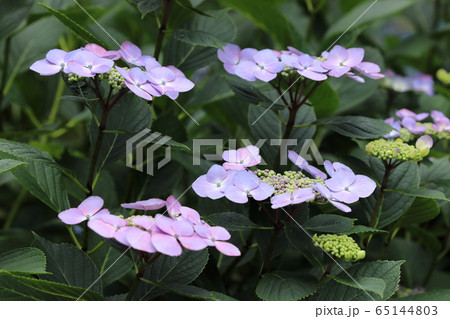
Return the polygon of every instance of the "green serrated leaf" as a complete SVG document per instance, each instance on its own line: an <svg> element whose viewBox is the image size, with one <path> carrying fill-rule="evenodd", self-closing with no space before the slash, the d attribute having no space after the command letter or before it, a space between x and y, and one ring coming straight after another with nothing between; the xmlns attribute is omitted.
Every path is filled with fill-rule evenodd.
<svg viewBox="0 0 450 319"><path fill-rule="evenodd" d="M203 300L222 301L235 301L237 300L224 294L218 292L205 290L205 289L190 285L184 285L175 283L169 284L162 284L144 279L141 279L142 281L153 285L167 290L173 293L183 296L191 298Z"/></svg>
<svg viewBox="0 0 450 319"><path fill-rule="evenodd" d="M347 231L342 233L342 234L347 235L353 234L368 233L382 232L386 233L387 231L379 229L369 227L362 225L354 225L351 229Z"/></svg>
<svg viewBox="0 0 450 319"><path fill-rule="evenodd" d="M50 275L39 275L39 278L75 287L88 288L97 293L102 294L102 284L99 272L88 255L74 246L67 244L55 244L33 233L35 238L34 246L42 250L46 256L47 260L47 271L53 273Z"/></svg>
<svg viewBox="0 0 450 319"><path fill-rule="evenodd" d="M17 274L46 274L46 258L43 252L39 249L30 247L26 247L6 252L0 255L0 272L5 271Z"/></svg>
<svg viewBox="0 0 450 319"><path fill-rule="evenodd" d="M226 212L222 213L216 213L208 216L207 219L217 226L221 226L231 231L242 231L250 229L273 229L273 227L267 227L258 225L252 222L246 217L241 214L236 213L232 212Z"/></svg>
<svg viewBox="0 0 450 319"><path fill-rule="evenodd" d="M450 202L450 199L446 198L445 194L441 192L436 190L426 189L385 189L386 192L395 192L410 196L425 198L440 200L442 200Z"/></svg>
<svg viewBox="0 0 450 319"><path fill-rule="evenodd" d="M346 282L349 275L356 279L364 277L377 278L382 279L386 284L382 298L381 297L370 291L355 288L339 283L331 279L326 281L317 292L316 296L316 300L324 301L328 300L339 301L379 300L386 300L392 296L398 288L400 277L400 268L404 261L393 261L381 260L383 261L363 262L359 263L345 270L347 272L337 276L343 278Z"/></svg>
<svg viewBox="0 0 450 319"><path fill-rule="evenodd" d="M224 77L228 85L238 97L239 97L250 103L257 105L261 103L265 103L269 105L273 102L254 86L247 81L241 79L237 77L225 76Z"/></svg>
<svg viewBox="0 0 450 319"><path fill-rule="evenodd" d="M299 300L312 294L316 289L318 282L314 277L306 275L303 276L296 274L285 272L276 272L265 274L259 282L255 291L260 299L274 301L280 301Z"/></svg>
<svg viewBox="0 0 450 319"><path fill-rule="evenodd" d="M392 127L381 120L360 116L336 116L319 120L317 123L322 124L326 126L332 130L342 135L353 138L364 139L374 139L388 134L392 129Z"/></svg>
<svg viewBox="0 0 450 319"><path fill-rule="evenodd" d="M316 232L339 233L345 232L350 230L353 226L355 219L344 217L339 215L325 214L321 214L312 217L303 224L303 227L308 230Z"/></svg>
<svg viewBox="0 0 450 319"><path fill-rule="evenodd" d="M187 30L179 29L172 33L172 37L178 40L194 46L198 46L218 48L222 48L227 44L208 32L196 30Z"/></svg>
<svg viewBox="0 0 450 319"><path fill-rule="evenodd" d="M143 19L147 14L152 12L158 9L162 6L162 0L129 0L129 1L134 3L137 5L137 9L141 12L141 18Z"/></svg>
<svg viewBox="0 0 450 319"><path fill-rule="evenodd" d="M450 299L450 289L439 289L437 290L429 291L427 292L414 295L401 298L393 298L390 300L399 301L449 301Z"/></svg>
<svg viewBox="0 0 450 319"><path fill-rule="evenodd" d="M0 174L10 171L17 167L28 163L11 159L1 159L0 162Z"/></svg>
<svg viewBox="0 0 450 319"><path fill-rule="evenodd" d="M188 284L194 280L203 270L208 260L209 255L208 250L205 249L200 251L184 251L183 254L177 257L171 257L166 255L162 255L146 269L143 278L151 282L155 282L166 285L167 284ZM134 299L143 300L148 300L165 293L165 290L148 283L141 282L138 287L134 295Z"/></svg>
<svg viewBox="0 0 450 319"><path fill-rule="evenodd" d="M79 38L79 39L87 44L92 43L98 44L108 50L108 46L83 27L61 12L52 8L45 3L39 2L39 4L45 8L50 12L62 23Z"/></svg>
<svg viewBox="0 0 450 319"><path fill-rule="evenodd" d="M100 301L103 300L103 297L97 293L86 289L55 282L27 277L20 276L11 274L7 274L11 277L16 281L28 287L43 293L49 294L58 297L66 298L70 300Z"/></svg>
<svg viewBox="0 0 450 319"><path fill-rule="evenodd" d="M376 294L382 298L384 294L384 291L386 287L386 283L383 279L371 277L361 277L355 278L356 282L350 279L345 279L341 277L330 276L327 278L330 278L341 284L342 284L358 289L360 289L376 293Z"/></svg>

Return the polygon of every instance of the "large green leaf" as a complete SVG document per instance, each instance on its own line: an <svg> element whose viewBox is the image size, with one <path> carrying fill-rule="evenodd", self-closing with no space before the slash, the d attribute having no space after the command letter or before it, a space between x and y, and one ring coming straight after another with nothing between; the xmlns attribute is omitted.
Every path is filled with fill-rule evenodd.
<svg viewBox="0 0 450 319"><path fill-rule="evenodd" d="M326 214L322 214L311 217L307 222L303 224L304 228L314 232L318 232L337 233L346 232L352 229L354 221L354 219L349 218L338 215Z"/></svg>
<svg viewBox="0 0 450 319"><path fill-rule="evenodd" d="M401 217L395 224L398 227L405 226L409 226L415 224L419 224L433 219L440 213L439 206L435 200L426 198L416 198L412 204L409 208Z"/></svg>
<svg viewBox="0 0 450 319"><path fill-rule="evenodd" d="M40 249L29 247L17 249L4 253L0 255L0 272L5 271L24 274L41 274L46 273L46 259L44 254Z"/></svg>
<svg viewBox="0 0 450 319"><path fill-rule="evenodd" d="M414 197L409 196L393 192L385 192L379 221L377 227L381 228L397 220L410 206L414 200ZM404 162L392 171L388 180L387 187L389 189L398 189L418 187L419 185L419 175L417 163L409 162ZM379 192L379 188L377 188L371 196L360 200L361 205L363 209L368 217L372 214ZM370 156L369 165L377 176L380 184L384 175L385 168L381 160Z"/></svg>
<svg viewBox="0 0 450 319"><path fill-rule="evenodd" d="M0 40L12 33L23 21L27 17L30 10L35 1L32 0L17 0L13 1L0 1L0 12L2 13L0 17Z"/></svg>
<svg viewBox="0 0 450 319"><path fill-rule="evenodd" d="M170 284L162 284L144 279L142 281L153 285L167 290L170 292L183 296L190 298L203 300L222 301L235 301L237 300L224 294L218 292L205 290L205 289L190 285L186 285L174 283Z"/></svg>
<svg viewBox="0 0 450 319"><path fill-rule="evenodd" d="M435 190L428 189L424 189L420 188L422 189L387 189L384 191L391 192L395 192L410 196L432 199L448 201L450 202L449 198L446 198L445 194L439 191Z"/></svg>
<svg viewBox="0 0 450 319"><path fill-rule="evenodd" d="M28 163L28 165L17 166L12 173L19 183L32 194L43 202L55 211L60 212L69 208L70 206L68 199L68 195L62 179L62 174L60 170L52 166L48 166L38 161Z"/></svg>
<svg viewBox="0 0 450 319"><path fill-rule="evenodd" d="M385 260L381 261L364 262L354 265L346 270L347 274L343 272L337 276L347 283L345 284L341 284L332 279L328 279L319 290L317 294L317 300L326 301L326 300L341 301L374 300L386 300L392 296L398 288L398 284L400 279L400 267L404 261L390 261ZM355 288L348 285L349 280L352 280L349 275L358 282L362 278L375 278L382 279L386 285L382 297L375 293L358 288Z"/></svg>
<svg viewBox="0 0 450 319"><path fill-rule="evenodd" d="M50 294L45 293L34 289L30 289L30 287L14 279L10 273L4 272L0 272L0 301L27 301L50 300L55 300L55 297Z"/></svg>
<svg viewBox="0 0 450 319"><path fill-rule="evenodd" d="M0 162L0 174L2 174L9 171L14 169L15 167L28 163L12 159L1 159Z"/></svg>
<svg viewBox="0 0 450 319"><path fill-rule="evenodd" d="M55 244L35 234L34 233L35 240L34 245L45 253L47 260L47 271L53 274L49 275L40 275L39 277L42 279L65 284L72 286L89 289L102 295L102 283L100 279L100 274L91 259L85 253L74 246L67 244Z"/></svg>
<svg viewBox="0 0 450 319"><path fill-rule="evenodd" d="M394 1L388 0L380 0L378 1L366 1L357 6L338 20L331 24L324 38L327 43L334 40L333 37L338 37L345 31L354 29L370 23L376 20L381 19L405 9L416 2L416 0L398 0Z"/></svg>
<svg viewBox="0 0 450 319"><path fill-rule="evenodd" d="M64 300L75 300L98 301L103 300L102 296L95 292L81 288L55 282L10 274L5 275L11 277L16 282L26 286L30 290L36 290L36 291L54 296L54 298L45 300L59 300L61 297ZM6 288L12 293L21 294L19 291L15 290L15 286ZM34 292L31 292L30 297L34 296ZM0 282L2 277L0 276ZM0 292L1 295L1 289Z"/></svg>
<svg viewBox="0 0 450 319"><path fill-rule="evenodd" d="M271 0L220 0L225 4L235 9L251 20L258 26L273 36L274 38L283 48L288 45L296 45L298 42L298 35L292 33L295 29L282 13L279 11L275 2Z"/></svg>
<svg viewBox="0 0 450 319"><path fill-rule="evenodd" d="M265 274L259 282L255 291L259 298L263 299L263 300L278 301L299 300L312 294L316 289L318 282L314 277L306 275L301 275L285 272L276 272Z"/></svg>
<svg viewBox="0 0 450 319"><path fill-rule="evenodd" d="M336 91L332 88L328 82L324 82L318 86L309 99L311 102L315 112L317 118L322 118L327 116L331 116L337 110L339 106L339 96Z"/></svg>
<svg viewBox="0 0 450 319"><path fill-rule="evenodd" d="M184 251L182 255L178 257L173 257L162 255L146 269L143 278L151 282L159 283L164 285L171 284L188 284L194 280L203 270L208 260L209 255L208 250L205 249L200 251ZM164 293L166 290L156 286L145 282L141 282L138 287L134 295L134 299L144 300L148 300Z"/></svg>
<svg viewBox="0 0 450 319"><path fill-rule="evenodd" d="M137 7L137 8L141 13L141 17L144 18L147 14L152 12L158 9L162 6L162 0L128 0L131 2L135 3Z"/></svg>
<svg viewBox="0 0 450 319"><path fill-rule="evenodd" d="M193 46L199 46L217 48L223 48L227 43L214 36L214 35L208 32L196 30L189 30L179 29L171 34L172 37L178 40L186 43Z"/></svg>
<svg viewBox="0 0 450 319"><path fill-rule="evenodd" d="M386 135L391 131L392 131L392 127L381 120L360 116L336 116L323 119L318 121L318 123L322 124L342 135L353 138L364 139L374 139Z"/></svg>
<svg viewBox="0 0 450 319"><path fill-rule="evenodd" d="M40 2L39 4L44 7L62 23L71 31L82 41L87 44L88 43L94 43L99 45L105 48L109 47L83 27L63 13L57 10L56 10L45 4Z"/></svg>
<svg viewBox="0 0 450 319"><path fill-rule="evenodd" d="M386 283L383 279L371 277L359 277L356 283L350 279L345 279L341 277L329 277L332 279L341 284L347 285L353 288L364 290L377 294L378 296L383 297L385 288L386 288Z"/></svg>
<svg viewBox="0 0 450 319"><path fill-rule="evenodd" d="M253 85L246 81L235 76L224 76L226 81L228 85L239 98L241 98L250 103L257 105L261 103L265 103L270 105L271 100Z"/></svg>
<svg viewBox="0 0 450 319"><path fill-rule="evenodd" d="M186 72L196 70L204 66L217 59L217 49L213 48L189 44L179 40L172 36L168 41L164 51L164 65L174 65ZM228 10L222 10L218 11L209 11L206 13L210 16L196 15L180 26L180 30L187 30L197 32L199 31L208 33L209 41L213 38L225 43L232 42L236 34L236 27L233 21L228 14ZM205 37L202 41L203 45L205 44Z"/></svg>
<svg viewBox="0 0 450 319"><path fill-rule="evenodd" d="M367 233L386 232L386 231L374 228L369 227L362 225L355 225L349 230L342 233L346 235L354 234Z"/></svg>
<svg viewBox="0 0 450 319"><path fill-rule="evenodd" d="M216 213L208 216L207 219L217 226L221 226L231 231L242 231L250 229L271 229L274 227L267 227L258 225L249 220L248 218L243 215L238 213L228 212L222 213Z"/></svg>

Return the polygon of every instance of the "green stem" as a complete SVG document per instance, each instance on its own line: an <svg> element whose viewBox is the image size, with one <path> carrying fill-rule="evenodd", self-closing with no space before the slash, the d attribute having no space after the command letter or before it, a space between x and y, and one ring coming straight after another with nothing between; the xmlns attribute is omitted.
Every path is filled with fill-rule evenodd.
<svg viewBox="0 0 450 319"><path fill-rule="evenodd" d="M101 241L100 243L96 245L93 249L90 250L86 253L89 255L93 253L99 249L105 242L106 241Z"/></svg>
<svg viewBox="0 0 450 319"><path fill-rule="evenodd" d="M82 247L81 246L82 251L87 252L88 246L89 229L87 223L87 221L84 226L83 236L83 240Z"/></svg>
<svg viewBox="0 0 450 319"><path fill-rule="evenodd" d="M21 204L25 197L28 191L24 188L22 188L15 200L11 209L3 226L3 230L8 230L11 226L17 214Z"/></svg>
<svg viewBox="0 0 450 319"><path fill-rule="evenodd" d="M73 231L72 226L66 225L66 229L68 230L70 236L77 248L82 249L82 247L75 235Z"/></svg>
<svg viewBox="0 0 450 319"><path fill-rule="evenodd" d="M126 298L127 301L132 300L134 294L139 284L139 283L145 272L146 267L150 265L157 260L161 253L156 253L147 261L142 263L141 267L140 267L138 272L135 277L130 288L130 290Z"/></svg>
<svg viewBox="0 0 450 319"><path fill-rule="evenodd" d="M11 39L10 35L6 40L3 54L4 58L3 70L1 82L0 87L0 131L2 131L3 123L3 117L2 106L4 95L4 89L6 85L9 62L9 55Z"/></svg>
<svg viewBox="0 0 450 319"><path fill-rule="evenodd" d="M154 53L154 57L157 61L158 59L161 51L163 39L164 39L165 33L167 26L171 4L171 0L163 0L163 4L164 8L163 17L159 29Z"/></svg>

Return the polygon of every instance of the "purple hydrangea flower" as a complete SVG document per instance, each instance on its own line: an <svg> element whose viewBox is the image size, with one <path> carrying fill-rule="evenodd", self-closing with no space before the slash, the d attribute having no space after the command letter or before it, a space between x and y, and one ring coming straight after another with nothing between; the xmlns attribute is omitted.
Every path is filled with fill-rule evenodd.
<svg viewBox="0 0 450 319"><path fill-rule="evenodd" d="M99 218L111 213L106 209L102 209L104 202L102 198L97 196L90 196L83 201L77 208L71 208L67 210L60 212L58 216L65 224L72 225L78 224L86 220L91 220L95 218Z"/></svg>
<svg viewBox="0 0 450 319"><path fill-rule="evenodd" d="M92 77L98 74L107 72L113 67L114 63L112 60L98 57L97 55L91 52L87 51L82 51L74 54L68 62L68 66L70 71L80 76L87 77Z"/></svg>
<svg viewBox="0 0 450 319"><path fill-rule="evenodd" d="M168 197L166 201L166 208L169 215L170 216L174 219L178 218L181 214L181 209L182 205L180 203L175 197L171 195L171 196Z"/></svg>
<svg viewBox="0 0 450 319"><path fill-rule="evenodd" d="M287 65L297 70L297 71L301 76L317 81L322 81L327 79L327 77L324 73L328 71L321 66L321 62L317 59L313 59L310 55L304 54L299 56L295 55L282 55L281 60Z"/></svg>
<svg viewBox="0 0 450 319"><path fill-rule="evenodd" d="M179 243L180 243L186 248L190 250L201 250L208 246L203 239L197 236L194 236L194 230L192 224L183 220L175 220L158 214L155 218L158 229L162 232L152 232L152 243L158 252L171 256L178 256L182 254L182 249Z"/></svg>
<svg viewBox="0 0 450 319"><path fill-rule="evenodd" d="M127 228L129 225L128 221L118 216L112 215L106 215L99 218L92 219L88 221L88 227L95 232L101 236L105 238L115 238L116 232L123 228Z"/></svg>
<svg viewBox="0 0 450 319"><path fill-rule="evenodd" d="M416 73L410 78L411 82L412 88L414 91L422 92L428 95L434 95L434 82L432 76L427 74L423 74L419 72L417 73Z"/></svg>
<svg viewBox="0 0 450 319"><path fill-rule="evenodd" d="M344 204L338 201L334 198L332 193L328 188L323 185L319 183L312 184L312 188L318 192L325 198L334 206L340 210L346 212L350 212L351 208Z"/></svg>
<svg viewBox="0 0 450 319"><path fill-rule="evenodd" d="M229 43L222 48L224 49L218 49L217 53L218 57L219 60L224 63L224 67L227 72L231 74L235 74L235 70L240 61L240 55L241 51L240 47L234 44Z"/></svg>
<svg viewBox="0 0 450 319"><path fill-rule="evenodd" d="M307 172L312 176L315 178L321 177L319 178L326 179L327 175L318 169L311 165L309 165L307 161L302 157L298 154L291 150L289 151L288 152L288 158L297 166L302 170L306 171Z"/></svg>
<svg viewBox="0 0 450 319"><path fill-rule="evenodd" d="M285 64L279 61L279 60L273 51L269 49L264 49L254 54L252 60L246 60L242 61L236 66L235 70L235 74L240 77L246 80L250 81L254 81L258 79L263 81L268 82L276 78L278 72L283 71Z"/></svg>
<svg viewBox="0 0 450 319"><path fill-rule="evenodd" d="M361 198L366 198L372 194L376 187L376 183L372 180L366 176L362 175L355 175L351 169L344 167L340 167L333 173L332 177L326 180L325 183L328 188L331 192L333 199L349 204L357 201Z"/></svg>
<svg viewBox="0 0 450 319"><path fill-rule="evenodd" d="M127 203L121 204L121 207L129 209L146 210L144 211L151 210L156 210L161 208L165 206L166 205L166 201L156 198L150 198L150 199L142 201L138 201L133 203Z"/></svg>
<svg viewBox="0 0 450 319"><path fill-rule="evenodd" d="M119 52L117 51L108 51L102 47L96 44L92 43L86 45L83 49L84 50L88 51L98 56L98 57L113 60L118 60L121 56Z"/></svg>
<svg viewBox="0 0 450 319"><path fill-rule="evenodd" d="M388 69L387 71L386 69L386 76L383 81L384 85L392 89L397 92L404 92L408 91L412 89L412 86L409 79L400 75L395 74L392 70Z"/></svg>
<svg viewBox="0 0 450 319"><path fill-rule="evenodd" d="M68 52L58 49L52 49L46 54L46 58L35 62L30 66L30 69L44 76L53 75L61 71L65 73L69 73L72 71L68 67L68 62L70 58L73 54L68 54L72 52Z"/></svg>
<svg viewBox="0 0 450 319"><path fill-rule="evenodd" d="M194 87L194 83L187 79L181 71L171 65L170 67L155 67L146 72L149 82L153 83L156 88L165 95L172 99L176 99L180 92L185 92L190 90Z"/></svg>
<svg viewBox="0 0 450 319"><path fill-rule="evenodd" d="M394 138L400 136L400 132L401 128L400 121L395 121L393 117L390 117L383 121L386 123L390 125L393 129L389 134L384 136L385 139Z"/></svg>
<svg viewBox="0 0 450 319"><path fill-rule="evenodd" d="M312 188L308 188L298 189L291 193L285 193L276 195L271 198L272 209L276 209L281 207L285 207L285 206L298 204L315 199L315 195L313 192Z"/></svg>
<svg viewBox="0 0 450 319"><path fill-rule="evenodd" d="M243 170L250 167L257 165L261 162L261 157L259 154L259 148L252 145L251 145L235 150L228 150L223 152L222 157L225 162L222 166L227 170Z"/></svg>
<svg viewBox="0 0 450 319"><path fill-rule="evenodd" d="M131 219L132 224L137 225L129 228L126 232L126 240L132 248L150 253L156 252L156 248L154 246L152 242L152 233L158 231L155 219L150 216L136 216Z"/></svg>
<svg viewBox="0 0 450 319"><path fill-rule="evenodd" d="M362 62L357 65L358 66L353 67L352 71L355 71L359 73L359 74L375 80L381 79L385 77L385 75L380 73L381 69L380 68L377 64L370 62ZM357 81L357 82L364 83L365 81L361 76L357 75L353 72L348 72L347 75L348 76L353 79Z"/></svg>
<svg viewBox="0 0 450 319"><path fill-rule="evenodd" d="M125 81L125 85L134 93L138 96L144 99L148 100L152 100L154 98L151 96L160 96L162 95L160 91L156 89L153 85L148 82L148 77L146 73L137 67L133 68L128 71L122 68L116 66L117 71L123 76Z"/></svg>
<svg viewBox="0 0 450 319"><path fill-rule="evenodd" d="M413 118L409 117L404 117L401 122L402 126L412 133L415 134L421 134L425 133L426 129L426 126L424 125L418 125L418 123Z"/></svg>
<svg viewBox="0 0 450 319"><path fill-rule="evenodd" d="M213 199L217 199L222 198L225 194L225 189L229 186L233 184L233 179L234 171L228 171L220 165L215 164L208 170L207 174L199 177L196 180L192 185L193 190L201 197L207 197Z"/></svg>
<svg viewBox="0 0 450 319"><path fill-rule="evenodd" d="M408 117L413 119L416 121L420 121L428 117L429 113L419 113L417 114L407 109L403 108L396 111L396 115L400 118L402 119Z"/></svg>
<svg viewBox="0 0 450 319"><path fill-rule="evenodd" d="M231 236L227 230L222 227L218 226L210 226L205 224L200 226L194 226L196 233L205 240L208 246L213 246L224 255L233 256L240 256L241 254L238 248L232 244L225 241L231 238Z"/></svg>
<svg viewBox="0 0 450 319"><path fill-rule="evenodd" d="M271 196L274 193L275 189L271 186L265 182L261 182L257 176L252 172L244 170L236 173L233 178L233 185L229 186L225 189L225 195L227 199L236 203L244 203L248 202L248 196L252 196L255 200L260 201L264 200Z"/></svg>
<svg viewBox="0 0 450 319"><path fill-rule="evenodd" d="M435 110L431 111L431 116L435 124L431 125L436 131L441 132L450 132L450 119L446 117L443 112L438 111Z"/></svg>
<svg viewBox="0 0 450 319"><path fill-rule="evenodd" d="M330 70L328 75L334 77L339 77L350 71L351 68L356 66L361 63L364 56L364 49L360 48L354 48L346 49L341 46L336 45L329 53L326 61L322 62L321 66L326 69Z"/></svg>
<svg viewBox="0 0 450 319"><path fill-rule="evenodd" d="M190 207L182 206L179 209L180 214L181 212L181 217L185 220L189 222L193 225L201 225L202 223L202 221L198 212ZM178 218L180 218L179 215Z"/></svg>
<svg viewBox="0 0 450 319"><path fill-rule="evenodd" d="M145 66L146 60L148 58L152 58L149 56L143 56L140 48L132 43L128 41L124 41L120 47L119 53L125 61L131 64L138 66Z"/></svg>
<svg viewBox="0 0 450 319"><path fill-rule="evenodd" d="M351 169L347 166L339 162L336 162L332 163L331 161L327 160L325 160L324 163L324 167L329 176L332 177L339 168L345 168L350 170Z"/></svg>

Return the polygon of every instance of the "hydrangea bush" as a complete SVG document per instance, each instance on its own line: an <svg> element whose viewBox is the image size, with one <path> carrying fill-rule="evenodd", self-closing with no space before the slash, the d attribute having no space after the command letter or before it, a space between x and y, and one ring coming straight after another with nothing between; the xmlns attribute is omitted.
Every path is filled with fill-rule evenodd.
<svg viewBox="0 0 450 319"><path fill-rule="evenodd" d="M9 11L19 21L0 32L3 51L0 108L0 167L2 191L0 247L0 298L14 300L449 300L450 294L447 266L450 228L449 184L450 94L446 57L440 54L448 38L421 53L402 56L404 40L394 22L415 19L408 12L426 4L405 1L402 8L377 7L378 14L352 24L356 12L364 11L360 5L338 0L334 3L283 1L156 1L124 0L120 10L99 7L95 15L102 29L76 4L35 4L31 1L1 2L0 9ZM393 18L388 31L379 28L376 19ZM310 24L306 29L297 15Z"/></svg>

